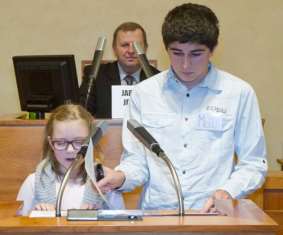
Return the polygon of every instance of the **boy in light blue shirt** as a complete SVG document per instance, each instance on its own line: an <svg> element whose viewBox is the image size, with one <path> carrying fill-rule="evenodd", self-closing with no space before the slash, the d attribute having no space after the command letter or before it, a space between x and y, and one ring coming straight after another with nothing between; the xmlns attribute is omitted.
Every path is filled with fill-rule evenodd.
<svg viewBox="0 0 283 235"><path fill-rule="evenodd" d="M266 149L259 108L255 92L249 84L233 75L216 68L210 61L218 42L219 30L217 17L210 8L202 5L188 3L176 7L168 13L162 27L163 39L171 64L169 69L137 85L132 92L128 113L124 120L123 133L123 142L124 150L121 162L115 171L110 171L99 184L102 190L110 190L118 187L124 191L129 191L140 185L144 185L144 190L140 205L142 209L172 209L178 207L178 201L169 170L163 160L159 158L144 148L140 142L127 130L126 123L128 119L135 119L150 132L164 150L176 169L182 189L184 200L185 208L199 209L203 212L208 212L213 208L215 199L221 199L242 198L254 191L263 184L267 170ZM236 162L233 153L238 154Z"/></svg>

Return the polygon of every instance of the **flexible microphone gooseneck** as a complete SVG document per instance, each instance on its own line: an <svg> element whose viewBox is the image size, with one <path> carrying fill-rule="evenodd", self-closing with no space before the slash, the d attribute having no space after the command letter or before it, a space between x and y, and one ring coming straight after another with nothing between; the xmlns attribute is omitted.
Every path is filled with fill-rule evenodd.
<svg viewBox="0 0 283 235"><path fill-rule="evenodd" d="M88 84L87 91L84 102L84 107L87 108L88 102L93 85L100 67L101 62L103 55L104 50L106 43L106 37L99 37L96 47L92 62L90 70L90 72L88 75Z"/></svg>
<svg viewBox="0 0 283 235"><path fill-rule="evenodd" d="M61 217L61 208L62 200L65 188L70 177L71 172L76 168L78 168L85 160L85 156L88 148L88 144L91 138L94 146L96 145L105 133L108 127L106 121L101 121L96 124L96 125L94 129L90 135L90 139L89 137L82 146L75 159L65 173L59 189L59 191L56 200L56 204L55 208L56 212L56 217Z"/></svg>
<svg viewBox="0 0 283 235"><path fill-rule="evenodd" d="M133 119L129 119L127 122L127 126L130 131L140 142L144 144L144 146L154 153L159 157L164 160L168 167L170 171L171 175L173 179L175 189L177 194L179 210L179 214L180 216L184 216L185 215L184 202L181 186L178 176L174 167L172 163L165 153L161 148L159 144L144 127L140 125L137 121Z"/></svg>
<svg viewBox="0 0 283 235"><path fill-rule="evenodd" d="M138 57L138 59L143 70L144 71L147 78L153 76L154 74L150 66L150 64L143 49L139 43L137 42L133 42L133 47Z"/></svg>

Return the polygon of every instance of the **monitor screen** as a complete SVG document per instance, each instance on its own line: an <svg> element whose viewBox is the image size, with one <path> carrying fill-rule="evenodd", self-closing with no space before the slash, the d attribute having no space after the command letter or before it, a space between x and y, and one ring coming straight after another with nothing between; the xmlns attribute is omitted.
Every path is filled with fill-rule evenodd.
<svg viewBox="0 0 283 235"><path fill-rule="evenodd" d="M13 60L16 78L21 108L23 111L36 112L49 112L58 106L65 103L79 103L79 92L77 76L74 55L34 55L28 56L24 56L14 56Z"/></svg>

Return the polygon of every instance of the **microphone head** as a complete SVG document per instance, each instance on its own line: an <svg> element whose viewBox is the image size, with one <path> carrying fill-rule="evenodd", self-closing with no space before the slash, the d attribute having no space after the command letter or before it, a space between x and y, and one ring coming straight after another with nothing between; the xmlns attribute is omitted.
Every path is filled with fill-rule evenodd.
<svg viewBox="0 0 283 235"><path fill-rule="evenodd" d="M89 146L85 144L83 145L82 146L78 153L76 154L78 155L82 155L84 157L86 154L88 147Z"/></svg>
<svg viewBox="0 0 283 235"><path fill-rule="evenodd" d="M140 44L141 43L139 43L135 41L133 43L133 47L137 55L140 55L145 54L144 50Z"/></svg>
<svg viewBox="0 0 283 235"><path fill-rule="evenodd" d="M141 127L141 126L137 121L133 119L129 119L128 121L127 119L127 127L131 132L136 128Z"/></svg>
<svg viewBox="0 0 283 235"><path fill-rule="evenodd" d="M106 37L104 36L100 37L99 36L98 41L96 47L96 51L103 51L105 47L106 43Z"/></svg>
<svg viewBox="0 0 283 235"><path fill-rule="evenodd" d="M108 125L106 121L99 121L99 122L95 124L95 126L98 130L99 128L102 133L103 136L106 132L108 128Z"/></svg>

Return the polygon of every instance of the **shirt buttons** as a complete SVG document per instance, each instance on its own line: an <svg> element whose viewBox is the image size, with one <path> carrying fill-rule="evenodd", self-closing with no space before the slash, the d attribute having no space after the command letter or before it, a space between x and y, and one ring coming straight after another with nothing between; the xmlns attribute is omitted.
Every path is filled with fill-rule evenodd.
<svg viewBox="0 0 283 235"><path fill-rule="evenodd" d="M183 169L182 174L186 174L186 171L184 170Z"/></svg>
<svg viewBox="0 0 283 235"><path fill-rule="evenodd" d="M184 148L187 148L187 144L184 144Z"/></svg>
<svg viewBox="0 0 283 235"><path fill-rule="evenodd" d="M188 120L188 118L186 116L185 119L186 123Z"/></svg>
<svg viewBox="0 0 283 235"><path fill-rule="evenodd" d="M190 94L188 93L187 92L186 97L190 97Z"/></svg>

